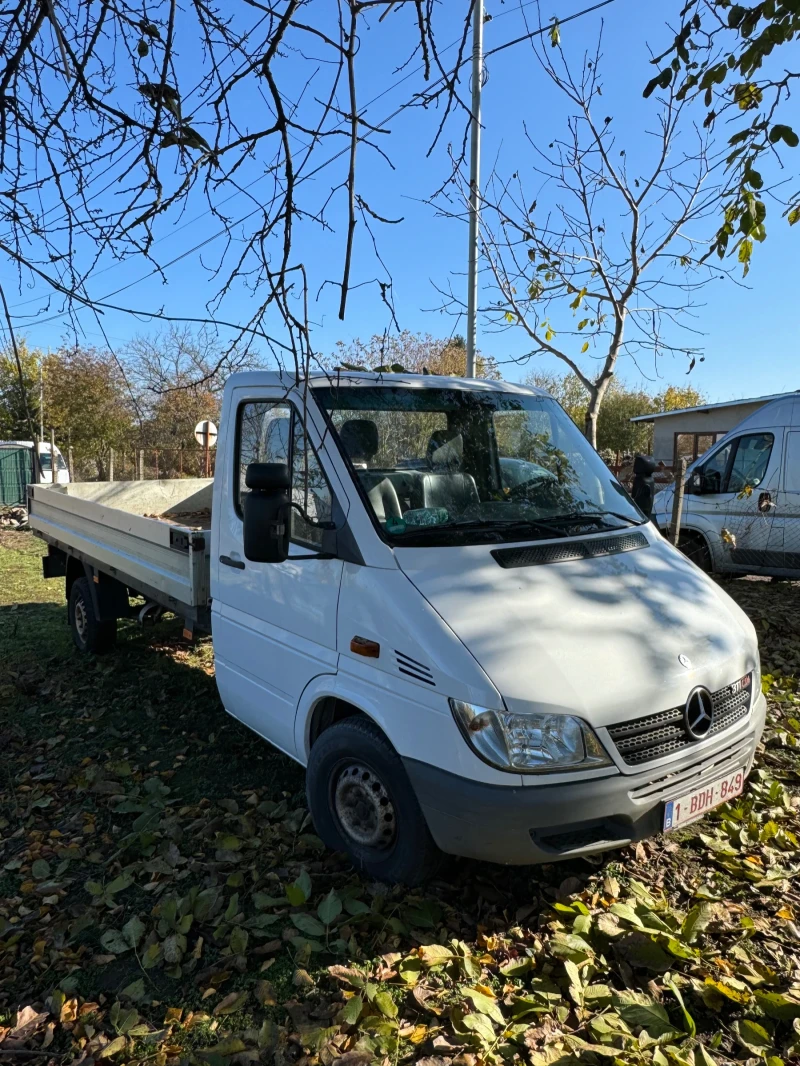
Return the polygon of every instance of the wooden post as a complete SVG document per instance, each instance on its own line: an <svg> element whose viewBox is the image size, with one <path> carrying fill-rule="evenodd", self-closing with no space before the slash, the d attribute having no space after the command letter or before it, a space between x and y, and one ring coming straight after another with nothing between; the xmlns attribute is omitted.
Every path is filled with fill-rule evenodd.
<svg viewBox="0 0 800 1066"><path fill-rule="evenodd" d="M677 546L679 542L682 512L685 489L688 460L684 457L679 460L675 483L671 524L670 529L670 541Z"/></svg>
<svg viewBox="0 0 800 1066"><path fill-rule="evenodd" d="M181 444L179 448L179 476L182 477L183 473L183 445Z"/></svg>
<svg viewBox="0 0 800 1066"><path fill-rule="evenodd" d="M115 480L114 459L114 449L110 447L109 452L108 477L109 482L113 482Z"/></svg>
<svg viewBox="0 0 800 1066"><path fill-rule="evenodd" d="M58 474L55 447L55 434L54 429L51 425L50 436L51 475L51 484L57 484L57 472Z"/></svg>
<svg viewBox="0 0 800 1066"><path fill-rule="evenodd" d="M71 482L75 480L73 450L71 444L68 448L68 467L69 477Z"/></svg>
<svg viewBox="0 0 800 1066"><path fill-rule="evenodd" d="M138 480L144 480L144 450L140 448L139 453L139 463Z"/></svg>
<svg viewBox="0 0 800 1066"><path fill-rule="evenodd" d="M155 480L159 480L158 452L158 450L154 450L155 470Z"/></svg>
<svg viewBox="0 0 800 1066"><path fill-rule="evenodd" d="M121 475L122 475L121 479L125 481L125 468L126 454L124 448L121 453Z"/></svg>

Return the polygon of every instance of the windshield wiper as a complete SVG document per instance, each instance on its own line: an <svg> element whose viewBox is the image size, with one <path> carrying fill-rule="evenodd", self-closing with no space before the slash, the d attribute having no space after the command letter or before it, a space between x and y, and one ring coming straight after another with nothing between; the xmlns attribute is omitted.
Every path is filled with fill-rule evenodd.
<svg viewBox="0 0 800 1066"><path fill-rule="evenodd" d="M529 539L532 530L536 530L546 538L570 536L568 531L535 519L469 519L452 521L435 525L410 528L400 533L391 534L398 539L423 538L486 532L490 534L502 532L509 535L519 534L521 539ZM500 541L509 540L507 536L498 538Z"/></svg>
<svg viewBox="0 0 800 1066"><path fill-rule="evenodd" d="M561 525L565 523L573 523L581 521L587 521L600 524L599 520L607 516L615 517L631 525L637 526L647 524L642 521L638 521L627 515L610 510L572 512L565 514L560 514L538 519L538 521L545 524L551 522Z"/></svg>

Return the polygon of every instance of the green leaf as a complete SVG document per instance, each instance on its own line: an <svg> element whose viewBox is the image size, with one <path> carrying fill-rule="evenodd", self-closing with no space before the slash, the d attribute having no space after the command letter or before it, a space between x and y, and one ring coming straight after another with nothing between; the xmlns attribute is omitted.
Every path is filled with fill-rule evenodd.
<svg viewBox="0 0 800 1066"><path fill-rule="evenodd" d="M589 342L587 341L582 345L581 349L581 353L584 353L588 351L589 347Z"/></svg>
<svg viewBox="0 0 800 1066"><path fill-rule="evenodd" d="M329 893L325 896L318 906L317 911L319 917L325 926L330 926L342 912L342 901L334 889L331 889Z"/></svg>
<svg viewBox="0 0 800 1066"><path fill-rule="evenodd" d="M287 901L294 906L299 906L305 903L309 899L312 889L311 879L305 868L293 883L285 887Z"/></svg>
<svg viewBox="0 0 800 1066"><path fill-rule="evenodd" d="M657 1003L651 998L642 993L628 991L613 994L612 1003L620 1016L629 1026L642 1028L654 1039L669 1032L673 1032L674 1028L664 1007Z"/></svg>
<svg viewBox="0 0 800 1066"><path fill-rule="evenodd" d="M374 995L373 1003L385 1017L394 1018L398 1015L398 1008L391 996L388 992L382 991Z"/></svg>
<svg viewBox="0 0 800 1066"><path fill-rule="evenodd" d="M133 879L131 874L125 872L114 879L106 886L105 893L109 895L113 895L126 889L132 884Z"/></svg>
<svg viewBox="0 0 800 1066"><path fill-rule="evenodd" d="M353 1025L357 1023L363 1008L363 998L359 995L353 995L346 1003L340 1015L342 1022L346 1024Z"/></svg>
<svg viewBox="0 0 800 1066"><path fill-rule="evenodd" d="M787 215L787 218L790 225L795 225L800 219L800 206L796 206L789 211Z"/></svg>
<svg viewBox="0 0 800 1066"><path fill-rule="evenodd" d="M246 930L237 926L232 931L229 940L229 944L232 954L237 955L243 955L246 951L249 938Z"/></svg>
<svg viewBox="0 0 800 1066"><path fill-rule="evenodd" d="M361 900L348 898L344 903L344 908L349 915L354 916L359 916L371 912L370 906Z"/></svg>
<svg viewBox="0 0 800 1066"><path fill-rule="evenodd" d="M130 947L135 948L139 943L144 935L146 927L138 916L133 916L122 928L122 934L125 940Z"/></svg>
<svg viewBox="0 0 800 1066"><path fill-rule="evenodd" d="M685 1005L682 995L674 980L665 976L664 983L670 989L678 1002L684 1019L684 1027L691 1038L695 1037L696 1033L696 1025L694 1019L688 1011Z"/></svg>
<svg viewBox="0 0 800 1066"><path fill-rule="evenodd" d="M475 989L469 988L463 988L463 993L466 998L470 999L476 1009L482 1013L490 1017L500 1025L505 1025L505 1020L496 1000Z"/></svg>
<svg viewBox="0 0 800 1066"><path fill-rule="evenodd" d="M552 47L557 47L560 43L560 29L558 20L555 18L549 32L549 38Z"/></svg>
<svg viewBox="0 0 800 1066"><path fill-rule="evenodd" d="M253 903L257 910L266 910L278 906L285 906L286 902L286 896L278 897L273 896L265 892L255 892L252 897Z"/></svg>
<svg viewBox="0 0 800 1066"><path fill-rule="evenodd" d="M118 1036L102 1048L99 1053L95 1053L97 1058L102 1059L112 1057L124 1051L127 1045L127 1040L125 1036Z"/></svg>
<svg viewBox="0 0 800 1066"><path fill-rule="evenodd" d="M757 1003L763 1012L773 1019L790 1023L800 1016L800 1000L789 997L786 993L764 991L757 989L753 992Z"/></svg>
<svg viewBox="0 0 800 1066"><path fill-rule="evenodd" d="M495 1031L488 1017L481 1013L474 1013L465 1016L462 1021L464 1027L477 1035L484 1045L490 1045L494 1043L495 1039Z"/></svg>
<svg viewBox="0 0 800 1066"><path fill-rule="evenodd" d="M507 977L518 977L534 968L535 964L533 959L527 956L507 960L500 965L499 969L502 974Z"/></svg>
<svg viewBox="0 0 800 1066"><path fill-rule="evenodd" d="M756 1022L749 1019L741 1019L733 1024L732 1028L736 1039L742 1046L758 1055L762 1055L766 1050L772 1048L772 1040L765 1028Z"/></svg>
<svg viewBox="0 0 800 1066"><path fill-rule="evenodd" d="M707 902L701 902L693 907L686 916L681 927L681 935L688 943L692 943L700 933L704 931L710 922L713 915L713 909L711 904Z"/></svg>
<svg viewBox="0 0 800 1066"><path fill-rule="evenodd" d="M35 880L40 881L47 879L50 874L50 864L44 859L39 858L32 863L31 870L31 874Z"/></svg>
<svg viewBox="0 0 800 1066"><path fill-rule="evenodd" d="M296 927L302 932L310 936L320 936L325 934L325 926L316 918L312 915L305 913L291 914L291 920Z"/></svg>
<svg viewBox="0 0 800 1066"><path fill-rule="evenodd" d="M130 950L132 946L123 935L121 931L114 929L108 929L100 936L100 942L105 950L114 954L121 954Z"/></svg>
<svg viewBox="0 0 800 1066"><path fill-rule="evenodd" d="M119 994L123 997L127 998L135 1002L139 1002L143 1000L145 996L145 984L143 978L137 978L123 989Z"/></svg>

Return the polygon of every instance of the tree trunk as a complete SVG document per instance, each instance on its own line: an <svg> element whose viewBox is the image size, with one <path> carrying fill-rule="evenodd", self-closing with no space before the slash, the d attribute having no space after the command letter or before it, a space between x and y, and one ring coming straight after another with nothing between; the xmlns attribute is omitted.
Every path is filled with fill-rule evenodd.
<svg viewBox="0 0 800 1066"><path fill-rule="evenodd" d="M597 388L590 390L589 401L585 416L585 424L584 431L585 435L593 447L597 448L597 421L603 393Z"/></svg>

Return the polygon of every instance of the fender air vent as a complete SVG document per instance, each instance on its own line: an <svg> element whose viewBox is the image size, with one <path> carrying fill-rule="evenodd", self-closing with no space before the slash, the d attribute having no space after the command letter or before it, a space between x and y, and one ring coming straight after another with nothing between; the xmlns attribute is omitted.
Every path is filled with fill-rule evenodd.
<svg viewBox="0 0 800 1066"><path fill-rule="evenodd" d="M400 652L395 650L396 660L399 672L414 679L435 687L432 672L427 666Z"/></svg>
<svg viewBox="0 0 800 1066"><path fill-rule="evenodd" d="M543 545L493 550L491 554L499 565L504 568L514 568L561 562L582 560L611 555L647 547L649 543L646 537L641 533L632 533L627 535L578 541L561 542Z"/></svg>

